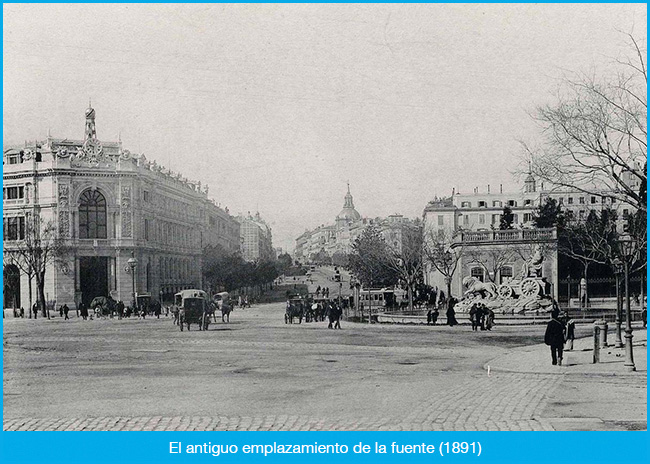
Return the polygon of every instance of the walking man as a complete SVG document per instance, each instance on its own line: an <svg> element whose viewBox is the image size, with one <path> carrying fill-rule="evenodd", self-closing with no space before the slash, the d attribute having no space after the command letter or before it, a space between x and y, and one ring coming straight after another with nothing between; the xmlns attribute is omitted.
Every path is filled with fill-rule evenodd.
<svg viewBox="0 0 650 464"><path fill-rule="evenodd" d="M551 319L547 325L547 327L544 340L546 345L550 346L552 361L552 365L562 365L563 349L565 338L565 326L562 321L559 320L559 313L555 308L551 314Z"/></svg>
<svg viewBox="0 0 650 464"><path fill-rule="evenodd" d="M64 319L65 320L69 320L69 315L68 317L69 311L69 306L68 308L67 304L64 304L62 308L63 309Z"/></svg>

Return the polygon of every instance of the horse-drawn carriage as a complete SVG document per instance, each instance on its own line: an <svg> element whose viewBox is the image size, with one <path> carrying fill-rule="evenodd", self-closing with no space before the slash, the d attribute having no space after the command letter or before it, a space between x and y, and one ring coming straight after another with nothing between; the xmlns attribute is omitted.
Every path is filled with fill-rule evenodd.
<svg viewBox="0 0 650 464"><path fill-rule="evenodd" d="M110 296L106 297L104 296L100 296L93 299L90 304L90 308L95 314L96 318L105 317L113 317L115 310L117 302Z"/></svg>
<svg viewBox="0 0 650 464"><path fill-rule="evenodd" d="M175 299L174 303L178 311L178 322L181 332L186 324L189 332L191 324L197 324L200 330L207 330L210 322L210 319L214 311L214 307L210 302L207 295L204 291L196 289L183 290L175 295Z"/></svg>
<svg viewBox="0 0 650 464"><path fill-rule="evenodd" d="M307 300L300 296L296 296L288 299L284 319L285 317L285 324L292 324L294 319L294 318L298 318L298 323L300 324L305 314L307 304Z"/></svg>
<svg viewBox="0 0 650 464"><path fill-rule="evenodd" d="M222 315L222 322L229 322L229 315L233 309L233 305L230 300L229 292L221 292L213 295L213 299L215 307L221 311ZM216 323L216 316L217 312L215 310L214 315L215 321Z"/></svg>

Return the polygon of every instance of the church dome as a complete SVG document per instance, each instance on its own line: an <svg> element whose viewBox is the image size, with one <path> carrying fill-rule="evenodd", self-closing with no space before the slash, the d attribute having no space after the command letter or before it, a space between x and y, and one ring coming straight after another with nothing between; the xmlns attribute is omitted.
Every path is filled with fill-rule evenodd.
<svg viewBox="0 0 650 464"><path fill-rule="evenodd" d="M341 221L352 222L360 220L362 216L355 210L353 202L353 198L350 192L349 185L348 183L348 191L345 197L344 207L341 211L337 216L337 221Z"/></svg>

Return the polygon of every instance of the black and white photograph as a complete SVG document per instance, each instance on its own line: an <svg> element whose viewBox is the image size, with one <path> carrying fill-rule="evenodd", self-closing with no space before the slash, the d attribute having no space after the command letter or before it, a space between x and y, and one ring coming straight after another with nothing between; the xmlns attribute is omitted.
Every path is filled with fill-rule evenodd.
<svg viewBox="0 0 650 464"><path fill-rule="evenodd" d="M3 431L647 431L647 4L112 4L3 4Z"/></svg>

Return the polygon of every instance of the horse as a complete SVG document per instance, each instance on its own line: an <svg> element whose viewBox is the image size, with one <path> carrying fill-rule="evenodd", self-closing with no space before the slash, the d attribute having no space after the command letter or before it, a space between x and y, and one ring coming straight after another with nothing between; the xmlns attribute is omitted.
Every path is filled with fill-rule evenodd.
<svg viewBox="0 0 650 464"><path fill-rule="evenodd" d="M228 303L224 302L221 303L222 322L227 322L229 323L229 316L233 309L233 306Z"/></svg>
<svg viewBox="0 0 650 464"><path fill-rule="evenodd" d="M97 317L101 317L108 316L113 317L114 312L117 302L111 297L98 296L94 298L91 302L90 309L94 311Z"/></svg>
<svg viewBox="0 0 650 464"><path fill-rule="evenodd" d="M497 287L494 283L490 282L482 282L474 277L468 276L463 279L463 286L467 288L463 296L467 296L471 295L474 296L478 294L482 297L497 298L498 294L497 291Z"/></svg>

